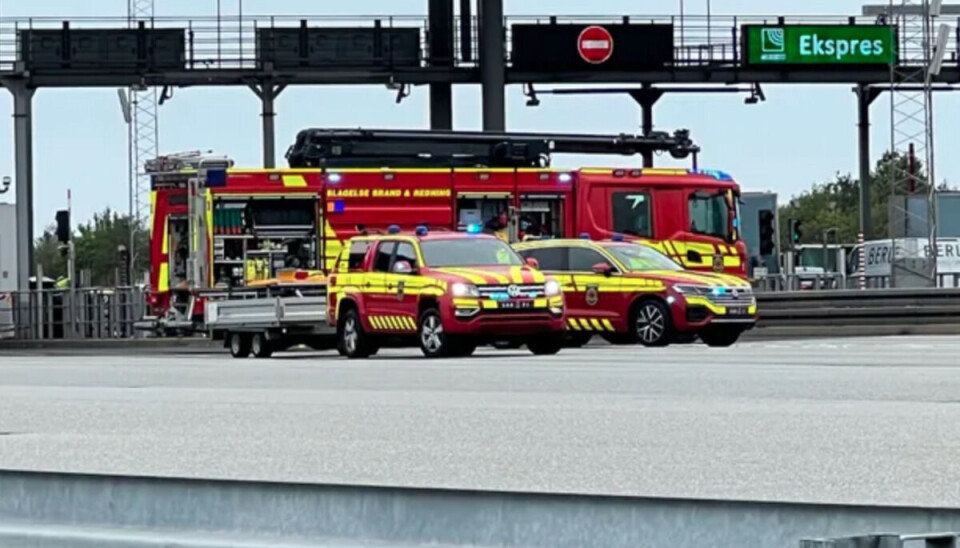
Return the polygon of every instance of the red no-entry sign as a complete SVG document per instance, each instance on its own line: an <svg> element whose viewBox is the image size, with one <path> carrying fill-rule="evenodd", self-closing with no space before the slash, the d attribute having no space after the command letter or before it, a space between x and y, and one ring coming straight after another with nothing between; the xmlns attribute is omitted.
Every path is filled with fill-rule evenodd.
<svg viewBox="0 0 960 548"><path fill-rule="evenodd" d="M611 57L613 50L613 40L609 31L603 27L594 25L586 28L579 34L577 45L579 54L584 61L593 64L599 64L605 62Z"/></svg>

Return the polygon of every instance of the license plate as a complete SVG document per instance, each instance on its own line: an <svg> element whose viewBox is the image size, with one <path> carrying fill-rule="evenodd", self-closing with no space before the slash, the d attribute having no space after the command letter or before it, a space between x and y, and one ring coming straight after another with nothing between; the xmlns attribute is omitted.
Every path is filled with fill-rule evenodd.
<svg viewBox="0 0 960 548"><path fill-rule="evenodd" d="M516 310L533 309L533 301L500 301L499 306L500 309L509 310Z"/></svg>
<svg viewBox="0 0 960 548"><path fill-rule="evenodd" d="M748 315L748 307L727 307L727 315Z"/></svg>

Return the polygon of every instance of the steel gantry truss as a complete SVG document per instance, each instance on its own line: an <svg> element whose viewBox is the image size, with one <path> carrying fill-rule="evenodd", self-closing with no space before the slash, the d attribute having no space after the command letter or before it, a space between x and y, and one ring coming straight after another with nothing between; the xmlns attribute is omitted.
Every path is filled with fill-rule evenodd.
<svg viewBox="0 0 960 548"><path fill-rule="evenodd" d="M135 85L128 88L127 112L129 157L129 215L132 221L129 247L131 265L137 264L137 256L141 251L135 247L135 228L146 229L150 220L150 203L151 177L143 168L146 162L159 156L158 96L156 87L144 85ZM149 27L154 17L154 0L127 0L128 24L132 29L140 21L145 21Z"/></svg>
<svg viewBox="0 0 960 548"><path fill-rule="evenodd" d="M890 65L890 151L906 160L892 162L892 168L886 176L890 194L888 223L894 256L891 262L891 287L933 287L937 286L936 265L936 190L934 151L932 88L932 73L938 70L939 61L935 60L935 32L934 23L939 11L939 2L935 0L890 0L887 16L893 19L900 37L900 59ZM927 239L928 252L916 243Z"/></svg>

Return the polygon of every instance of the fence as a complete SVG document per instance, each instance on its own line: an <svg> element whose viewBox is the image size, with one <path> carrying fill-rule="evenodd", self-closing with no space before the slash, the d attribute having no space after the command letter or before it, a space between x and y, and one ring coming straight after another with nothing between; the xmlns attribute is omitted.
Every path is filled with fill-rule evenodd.
<svg viewBox="0 0 960 548"><path fill-rule="evenodd" d="M859 289L859 279L856 275L846 276L832 272L827 272L819 274L785 274L768 276L754 280L754 289L758 292L773 292L815 290L834 290ZM960 288L960 273L944 273L937 276L937 287L943 289ZM866 276L865 281L865 289L891 289L890 276Z"/></svg>
<svg viewBox="0 0 960 548"><path fill-rule="evenodd" d="M0 337L11 337L22 340L65 339L95 339L128 338L134 336L134 323L144 316L146 305L145 294L143 289L132 287L110 288L48 289L8 293L0 302Z"/></svg>

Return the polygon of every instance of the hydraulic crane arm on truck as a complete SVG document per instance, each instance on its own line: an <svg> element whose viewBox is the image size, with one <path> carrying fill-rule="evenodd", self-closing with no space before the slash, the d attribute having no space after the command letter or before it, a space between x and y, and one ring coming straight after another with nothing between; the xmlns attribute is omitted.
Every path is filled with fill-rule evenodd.
<svg viewBox="0 0 960 548"><path fill-rule="evenodd" d="M328 167L426 167L430 166L453 167L549 167L551 153L562 153L625 155L629 156L652 152L669 152L675 159L683 159L700 151L690 138L688 130L678 130L673 133L655 132L645 136L627 135L588 135L532 133L499 133L450 131L307 129L299 132L295 143L288 150L286 156L291 168Z"/></svg>

